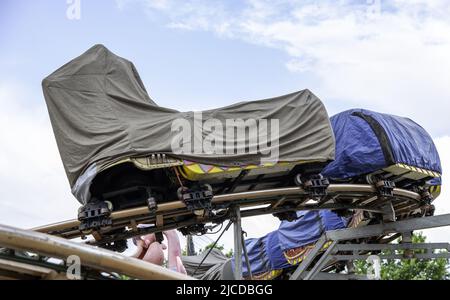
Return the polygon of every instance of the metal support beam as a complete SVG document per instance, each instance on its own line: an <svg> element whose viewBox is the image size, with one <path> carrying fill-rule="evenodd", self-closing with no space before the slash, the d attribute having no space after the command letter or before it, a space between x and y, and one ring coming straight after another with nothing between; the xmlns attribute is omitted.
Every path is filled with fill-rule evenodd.
<svg viewBox="0 0 450 300"><path fill-rule="evenodd" d="M242 235L241 218L241 214L239 206L234 207L234 218L233 222L234 230L234 251L235 265L234 276L236 280L241 280L242 278Z"/></svg>
<svg viewBox="0 0 450 300"><path fill-rule="evenodd" d="M327 232L326 236L328 240L333 240L337 241L384 235L392 233L403 233L418 230L448 226L450 226L450 214L446 214L444 215L410 219L406 220L376 225L372 225L358 228L344 229Z"/></svg>
<svg viewBox="0 0 450 300"><path fill-rule="evenodd" d="M414 254L412 258L419 259L437 259L441 258L446 259L450 259L450 253L433 253L431 254ZM359 260L365 260L370 256L368 255L333 255L329 258L338 261ZM400 254L396 254L398 255L378 255L381 261L382 260L392 260L396 259L400 260L405 259L405 256Z"/></svg>
<svg viewBox="0 0 450 300"><path fill-rule="evenodd" d="M241 237L243 250L246 266L248 271L250 280L253 280L253 276L251 268L251 266L247 250L245 243L244 235L242 233Z"/></svg>
<svg viewBox="0 0 450 300"><path fill-rule="evenodd" d="M316 279L325 277L330 278L334 277L321 272L330 262L343 261L351 261L361 259L366 259L370 254L366 253L371 251L392 250L402 250L412 252L414 258L423 259L450 258L450 243L419 243L415 244L411 242L411 235L413 231L418 230L448 226L450 226L450 214L445 215L411 219L402 221L368 226L358 228L344 229L326 232L322 236L311 251L290 277L291 280L307 279ZM348 244L343 242L356 239L381 236L388 234L401 234L403 238L403 243L395 244ZM393 253L389 255L379 255L380 259L399 259L412 258L401 254ZM413 249L421 249L428 250L424 253L414 253ZM447 250L447 252L434 253L434 250ZM324 247L327 243L331 243L324 253ZM317 260L318 255L322 256ZM338 278L345 278L343 275ZM348 254L349 251L354 254ZM352 276L356 278L359 276Z"/></svg>
<svg viewBox="0 0 450 300"><path fill-rule="evenodd" d="M193 241L193 236L191 235L187 235L186 240L186 251L188 256L192 256L196 255L195 248Z"/></svg>
<svg viewBox="0 0 450 300"><path fill-rule="evenodd" d="M435 250L439 249L446 250L450 252L450 243L412 243L410 244L340 244L336 246L336 251L366 251L397 250L416 249L420 249Z"/></svg>
<svg viewBox="0 0 450 300"><path fill-rule="evenodd" d="M297 280L302 279L302 277L307 270L308 267L310 266L314 259L319 253L327 241L325 236L323 234L322 237L317 241L315 246L311 252L309 254L302 262L293 274L291 275L290 280Z"/></svg>
<svg viewBox="0 0 450 300"><path fill-rule="evenodd" d="M305 280L309 280L312 278L326 266L330 259L330 254L333 254L335 250L334 249L337 243L336 241L333 241L324 254L319 260L312 268L310 272L304 277Z"/></svg>

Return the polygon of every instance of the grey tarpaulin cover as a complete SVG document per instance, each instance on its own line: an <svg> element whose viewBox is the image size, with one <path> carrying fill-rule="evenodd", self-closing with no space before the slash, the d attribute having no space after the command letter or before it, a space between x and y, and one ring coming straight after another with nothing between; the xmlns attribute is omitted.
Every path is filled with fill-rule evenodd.
<svg viewBox="0 0 450 300"><path fill-rule="evenodd" d="M230 259L223 254L220 250L214 248L205 259L205 257L208 253L208 250L203 251L201 254L194 256L183 256L182 260L188 275L194 277L198 279L207 280L219 280L224 279L223 272L224 266Z"/></svg>
<svg viewBox="0 0 450 300"><path fill-rule="evenodd" d="M243 149L238 149L242 143L224 144L224 153L174 153L171 146L174 139L179 136L179 131L171 129L176 119L186 119L192 127L192 132L202 129L203 122L194 122L194 112L181 112L156 105L149 96L133 64L127 60L115 55L102 45L96 45L83 54L63 66L43 80L43 90L56 140L68 179L73 189L79 177L90 167L98 168L107 163L127 157L147 155L153 153L163 153L200 163L227 166L251 164L259 164L267 154L260 151L253 153L244 150L253 146L259 149L269 149L258 139L254 145L254 140L247 139ZM304 90L279 97L257 101L243 102L225 107L202 112L202 120L215 119L223 124L223 132L230 128L226 120L268 120L267 130L258 129L270 140L274 137L271 120L279 120L278 161L290 162L299 161L328 161L334 159L334 137L326 110L320 100L308 90ZM196 145L209 135L214 139L219 131L203 128L200 135L193 134L193 140L180 140L181 147L192 144ZM228 151L231 144L234 152ZM215 141L220 141L221 135Z"/></svg>

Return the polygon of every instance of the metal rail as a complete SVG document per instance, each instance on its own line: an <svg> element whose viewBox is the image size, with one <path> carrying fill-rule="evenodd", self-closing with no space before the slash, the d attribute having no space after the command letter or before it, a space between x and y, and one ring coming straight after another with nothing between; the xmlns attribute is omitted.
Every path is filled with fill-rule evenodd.
<svg viewBox="0 0 450 300"><path fill-rule="evenodd" d="M60 259L65 260L71 255L75 255L79 257L82 265L98 270L106 272L114 272L134 278L141 279L174 280L191 280L192 278L184 275L144 261L126 256L107 250L66 240L62 238L34 231L20 229L4 225L0 225L0 246L10 249L25 251Z"/></svg>
<svg viewBox="0 0 450 300"><path fill-rule="evenodd" d="M371 185L359 184L333 184L328 187L327 192L332 199L339 197L345 197L354 202L349 204L331 203L329 199L323 203L307 203L308 193L300 187L293 187L272 189L256 191L251 191L214 196L212 200L213 207L217 209L229 209L233 206L240 206L242 217L247 217L259 215L270 214L291 210L349 209L361 209L374 212L381 212L378 208L374 207L372 201L376 200L377 191L375 187ZM134 222L135 224L144 223L154 223L156 220L156 216L162 216L165 224L175 223L169 221L178 216L188 216L191 214L187 209L183 201L175 201L158 204L156 211L150 212L147 206L112 212L110 216L113 222L113 229L118 228L124 228ZM82 236L78 229L80 223L77 219L34 228L32 230L58 235L68 238L74 238ZM402 203L406 202L408 205L407 209L413 209L418 207L421 199L419 194L407 190L395 188L393 192L398 209L406 209ZM281 198L284 203L289 203L299 202L296 207L292 207L286 208L282 206L274 206L274 201L279 201ZM203 223L215 221L215 219L203 219ZM167 230L170 226L166 226L158 231ZM360 204L362 198L366 200ZM174 228L184 227L181 223L180 226ZM261 205L267 205L267 207L261 207ZM367 202L368 198L371 202Z"/></svg>
<svg viewBox="0 0 450 300"><path fill-rule="evenodd" d="M235 245L235 253L242 253L242 239L241 218L288 211L301 210L346 209L360 209L377 213L383 213L377 190L373 185L361 184L331 184L327 190L328 196L322 201L310 201L308 192L300 187L290 187L217 195L212 198L212 208L225 213L209 218L190 217L192 213L181 200L159 203L156 210L152 211L146 206L119 211L113 211L110 216L113 224L111 228L97 233L100 239L88 241L87 243L99 245L106 242L129 238L139 235L184 227L200 223L221 222L230 218L234 223ZM131 258L122 261L123 256L107 250L95 248L82 248L90 246L75 243L40 233L48 233L70 239L82 236L78 228L81 223L77 220L70 220L31 229L34 231L24 231L0 225L0 245L6 244L9 248L40 252L62 258L71 251L78 251L85 263L110 270L120 267L122 273L133 277L159 279L166 278L171 279L172 273L159 267L149 270ZM412 228L413 230L450 225L449 217L441 217L424 218L358 228L341 230L326 233L321 237L312 251L294 273L292 278L312 278L321 272L322 267L329 262L328 258L334 255L334 259L347 259L347 256L337 256L337 251L342 251L340 240L379 236L396 232L406 232ZM394 188L391 202L396 212L408 212L421 206L421 196L417 193L404 189ZM235 278L242 279L242 255L235 255ZM121 234L111 234L110 231L127 227L134 228ZM314 259L322 253L323 246L329 241L333 241L318 261ZM154 226L140 229L135 227L139 223L154 224ZM104 264L98 265L99 256L106 260ZM58 250L54 252L49 251L51 243ZM176 218L181 216L189 217L180 221ZM119 258L111 255L119 255L122 263L117 263ZM343 204L335 200L345 200ZM4 238L8 233L10 238ZM156 225L158 218L160 225ZM309 269L313 263L313 268Z"/></svg>

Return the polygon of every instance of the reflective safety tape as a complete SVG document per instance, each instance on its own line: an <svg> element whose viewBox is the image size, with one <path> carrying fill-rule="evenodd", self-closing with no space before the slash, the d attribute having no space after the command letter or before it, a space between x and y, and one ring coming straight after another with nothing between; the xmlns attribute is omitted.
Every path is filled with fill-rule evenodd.
<svg viewBox="0 0 450 300"><path fill-rule="evenodd" d="M440 178L441 174L440 173L425 169L401 163L397 163L397 164L389 166L389 167L383 169L384 171L389 172L395 175L398 175L403 176L406 178L416 179L416 180L428 177Z"/></svg>

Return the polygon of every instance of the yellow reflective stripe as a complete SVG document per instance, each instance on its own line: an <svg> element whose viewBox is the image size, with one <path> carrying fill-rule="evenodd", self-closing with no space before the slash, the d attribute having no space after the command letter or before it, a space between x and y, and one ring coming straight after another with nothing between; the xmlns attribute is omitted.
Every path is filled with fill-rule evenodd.
<svg viewBox="0 0 450 300"><path fill-rule="evenodd" d="M442 177L440 176L442 175L437 172L421 168L404 164L402 163L397 163L397 164L390 166L387 168L385 169L387 169L391 167L396 167L419 173L429 175L427 176L436 177Z"/></svg>

